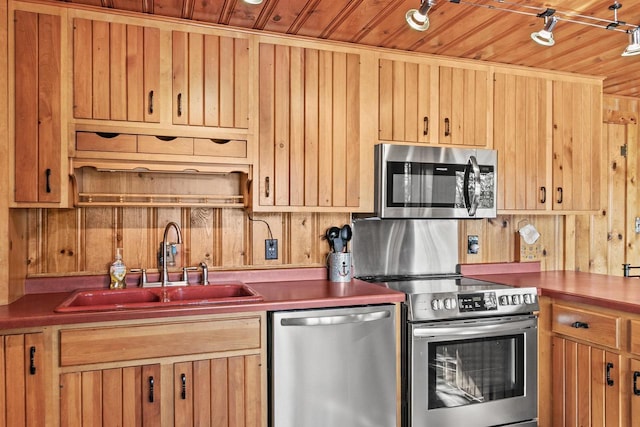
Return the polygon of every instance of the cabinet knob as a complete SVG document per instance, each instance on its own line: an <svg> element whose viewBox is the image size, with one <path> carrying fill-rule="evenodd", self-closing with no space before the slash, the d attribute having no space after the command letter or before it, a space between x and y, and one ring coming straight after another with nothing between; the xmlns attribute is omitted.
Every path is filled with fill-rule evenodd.
<svg viewBox="0 0 640 427"><path fill-rule="evenodd" d="M606 382L609 387L614 386L614 381L611 377L611 371L614 367L614 364L610 362L607 362L606 367Z"/></svg>
<svg viewBox="0 0 640 427"><path fill-rule="evenodd" d="M30 356L29 360L30 360L29 370L29 374L31 375L35 375L36 373L35 359L36 347L31 345L30 350Z"/></svg>
<svg viewBox="0 0 640 427"><path fill-rule="evenodd" d="M149 392L148 399L149 403L153 403L155 399L154 398L154 378L153 376L149 376L148 378Z"/></svg>
<svg viewBox="0 0 640 427"><path fill-rule="evenodd" d="M574 328L581 329L588 329L589 327L589 323L577 321L570 325Z"/></svg>

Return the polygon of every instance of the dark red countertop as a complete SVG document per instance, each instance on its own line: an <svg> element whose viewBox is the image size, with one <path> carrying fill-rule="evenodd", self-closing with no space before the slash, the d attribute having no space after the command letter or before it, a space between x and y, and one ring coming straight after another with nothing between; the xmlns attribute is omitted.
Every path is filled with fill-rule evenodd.
<svg viewBox="0 0 640 427"><path fill-rule="evenodd" d="M630 312L640 313L640 279L617 276L571 271L535 271L535 268L531 268L534 263L527 263L520 266L516 263L511 264L494 264L461 266L461 272L466 276L516 287L537 287L539 295Z"/></svg>
<svg viewBox="0 0 640 427"><path fill-rule="evenodd" d="M29 293L11 304L0 306L0 328L4 329L132 319L157 318L239 312L283 310L363 305L402 302L405 298L404 294L378 285L368 283L355 279L347 283L330 282L326 278L326 268L306 268L300 269L210 271L209 280L213 284L232 280L244 282L264 297L263 302L216 305L207 305L117 310L102 312L58 313L53 310L69 296L73 290L103 288L106 280L102 277L39 278L28 283L27 288Z"/></svg>

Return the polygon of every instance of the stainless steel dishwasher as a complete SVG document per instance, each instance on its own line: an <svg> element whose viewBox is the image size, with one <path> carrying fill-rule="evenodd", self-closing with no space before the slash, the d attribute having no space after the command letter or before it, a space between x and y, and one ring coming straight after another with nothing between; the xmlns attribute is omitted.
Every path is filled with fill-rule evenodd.
<svg viewBox="0 0 640 427"><path fill-rule="evenodd" d="M397 382L396 363L396 318L394 305L368 306L333 309L305 310L273 312L270 317L269 387L270 427L396 427Z"/></svg>

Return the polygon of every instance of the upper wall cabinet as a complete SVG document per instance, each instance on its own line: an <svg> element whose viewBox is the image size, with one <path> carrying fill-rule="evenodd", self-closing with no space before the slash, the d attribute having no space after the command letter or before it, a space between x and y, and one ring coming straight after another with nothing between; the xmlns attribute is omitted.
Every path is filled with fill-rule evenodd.
<svg viewBox="0 0 640 427"><path fill-rule="evenodd" d="M158 29L105 21L95 21L76 17L73 21L73 110L75 118L86 119L119 120L138 122L160 122L160 33Z"/></svg>
<svg viewBox="0 0 640 427"><path fill-rule="evenodd" d="M432 81L438 81L432 77L432 73L437 71L437 67L422 63L415 63L385 59L381 59L379 65L379 140L433 143L438 143L436 118L437 110L437 105L432 106L432 101L437 95L434 91Z"/></svg>
<svg viewBox="0 0 640 427"><path fill-rule="evenodd" d="M360 207L360 58L358 54L263 43L259 52L259 184L255 185L254 210L261 207L279 208L308 208L350 211Z"/></svg>
<svg viewBox="0 0 640 427"><path fill-rule="evenodd" d="M40 206L55 207L64 206L68 189L68 164L66 158L66 148L63 150L62 127L61 77L63 75L62 64L62 18L58 15L19 10L15 10L13 24L13 73L15 85L14 110L14 157L13 166L14 202L22 206Z"/></svg>
<svg viewBox="0 0 640 427"><path fill-rule="evenodd" d="M551 112L549 111L551 92L551 81L541 78L500 73L494 73L494 147L498 154L498 210L526 210L530 211L545 210L551 206L551 189L547 180L548 161L549 157L547 152Z"/></svg>
<svg viewBox="0 0 640 427"><path fill-rule="evenodd" d="M459 145L487 146L488 142L487 134L491 98L489 72L485 70L455 68L427 62L411 62L387 59L380 59L379 66L379 140Z"/></svg>
<svg viewBox="0 0 640 427"><path fill-rule="evenodd" d="M182 26L149 21L148 25L138 25L139 20L123 19L108 21L75 16L73 23L73 117L85 124L80 130L91 130L85 119L123 122L151 123L144 128L173 130L174 136L208 136L193 130L201 127L248 130L249 83L249 39L218 35L211 30L191 31L191 27L184 26L188 31L174 30ZM178 128L173 125L186 125Z"/></svg>
<svg viewBox="0 0 640 427"><path fill-rule="evenodd" d="M249 57L248 40L204 34L173 31L172 36L172 47L173 89L174 106L172 114L174 124L198 126L210 126L230 128L248 128L248 105Z"/></svg>
<svg viewBox="0 0 640 427"><path fill-rule="evenodd" d="M602 105L601 86L598 81L567 81L535 76L530 73L526 75L496 72L494 90L494 147L498 152L499 159L498 188L498 210L546 211L557 213L561 211L597 211L600 207L601 197L600 180L602 176L601 111Z"/></svg>

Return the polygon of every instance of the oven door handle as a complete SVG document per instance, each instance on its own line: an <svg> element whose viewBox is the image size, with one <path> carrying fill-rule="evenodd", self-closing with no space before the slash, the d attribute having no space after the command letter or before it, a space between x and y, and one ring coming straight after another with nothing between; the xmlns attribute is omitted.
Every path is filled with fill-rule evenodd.
<svg viewBox="0 0 640 427"><path fill-rule="evenodd" d="M369 322L389 318L392 313L388 310L381 311L368 313L353 314L330 316L311 317L299 318L285 318L281 319L281 326L322 326Z"/></svg>
<svg viewBox="0 0 640 427"><path fill-rule="evenodd" d="M457 337L462 336L480 335L489 332L512 332L520 330L535 328L535 320L529 319L517 321L474 326L465 323L464 326L450 327L429 326L414 329L413 336L419 338L432 337L453 336Z"/></svg>

